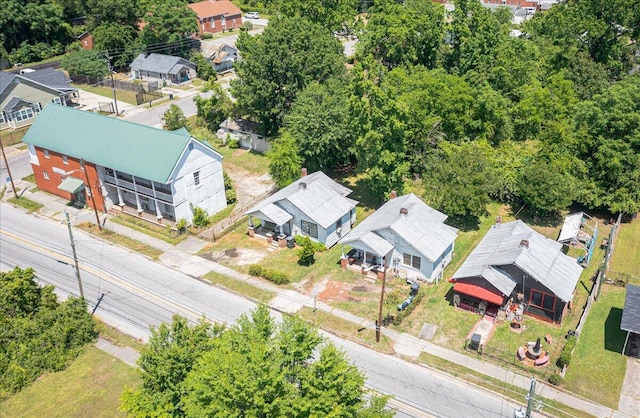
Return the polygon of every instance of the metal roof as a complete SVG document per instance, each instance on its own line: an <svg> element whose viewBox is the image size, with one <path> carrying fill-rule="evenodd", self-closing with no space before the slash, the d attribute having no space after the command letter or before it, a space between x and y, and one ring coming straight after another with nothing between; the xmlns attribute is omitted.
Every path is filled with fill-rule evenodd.
<svg viewBox="0 0 640 418"><path fill-rule="evenodd" d="M559 242L563 242L573 240L577 238L584 215L582 211L574 214L567 215L565 219L560 234L559 238L556 240Z"/></svg>
<svg viewBox="0 0 640 418"><path fill-rule="evenodd" d="M183 67L188 67L195 70L197 65L183 58L161 54L152 53L148 56L140 53L130 65L131 70L141 70L154 72L162 74L178 74Z"/></svg>
<svg viewBox="0 0 640 418"><path fill-rule="evenodd" d="M280 190L257 205L248 210L245 214L252 215L272 204L281 207L277 202L287 200L316 223L326 229L355 207L356 202L345 197L351 190L337 183L320 171L317 171L301 178L288 186Z"/></svg>
<svg viewBox="0 0 640 418"><path fill-rule="evenodd" d="M282 225L294 217L293 216L278 206L274 204L269 204L261 209L260 212L269 220L277 225Z"/></svg>
<svg viewBox="0 0 640 418"><path fill-rule="evenodd" d="M175 167L188 145L193 141L209 149L222 159L212 148L188 135L184 131L172 132L97 114L50 103L46 105L24 137L23 142L72 157L85 160L93 163L164 184L168 183Z"/></svg>
<svg viewBox="0 0 640 418"><path fill-rule="evenodd" d="M640 334L640 286L630 284L626 284L626 294L624 308L621 323L621 330Z"/></svg>
<svg viewBox="0 0 640 418"><path fill-rule="evenodd" d="M355 242L370 232L380 235L379 231L388 229L399 236L420 253L432 262L438 259L444 252L456 239L458 230L445 224L446 215L430 207L412 193L388 201L355 228L344 238L339 242L344 243ZM388 243L393 247L395 243Z"/></svg>
<svg viewBox="0 0 640 418"><path fill-rule="evenodd" d="M61 183L58 187L58 189L66 191L70 193L75 193L80 189L84 188L84 184L83 180L73 177L66 177Z"/></svg>
<svg viewBox="0 0 640 418"><path fill-rule="evenodd" d="M573 292L582 272L582 268L574 258L569 257L562 253L562 244L549 239L538 233L521 221L517 221L495 225L490 229L482 240L451 278L458 279L473 277L482 277L502 291L508 284L506 280L507 274L500 271L500 266L514 265L545 286L563 301L571 301ZM494 271L486 269L492 267L502 274L496 275Z"/></svg>

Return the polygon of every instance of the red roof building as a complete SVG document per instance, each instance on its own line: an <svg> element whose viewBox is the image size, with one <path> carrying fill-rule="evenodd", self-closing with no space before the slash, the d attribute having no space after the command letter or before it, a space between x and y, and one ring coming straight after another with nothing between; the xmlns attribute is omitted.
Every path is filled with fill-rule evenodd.
<svg viewBox="0 0 640 418"><path fill-rule="evenodd" d="M242 11L228 0L209 0L187 5L197 14L198 24L200 34L205 33L218 33L238 28L242 25Z"/></svg>

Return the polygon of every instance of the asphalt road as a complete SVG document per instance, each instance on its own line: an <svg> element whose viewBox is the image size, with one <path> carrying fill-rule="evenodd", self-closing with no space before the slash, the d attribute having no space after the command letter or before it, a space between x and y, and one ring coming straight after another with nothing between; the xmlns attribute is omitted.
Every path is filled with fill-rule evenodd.
<svg viewBox="0 0 640 418"><path fill-rule="evenodd" d="M217 322L229 324L256 306L253 302L209 285L124 248L107 243L74 229L74 234L85 295L91 310L97 306L96 315L106 322L138 338L147 339L150 327L169 320L176 313L195 321L203 316ZM396 357L385 355L326 333L324 334L345 351L356 366L365 372L368 386L380 392L395 395L390 405L399 409L397 416L478 417L512 417L516 406L480 388L430 369L406 362ZM9 205L0 203L0 266L4 271L16 265L34 268L40 281L56 285L61 296L78 293L78 285L73 271L67 226L27 214ZM274 312L277 319L280 313Z"/></svg>
<svg viewBox="0 0 640 418"><path fill-rule="evenodd" d="M28 152L24 151L17 154L10 155L7 159L9 165L9 169L14 180L15 181L19 180L33 173L30 162ZM4 185L8 176L6 165L4 159L0 158L0 174L1 184Z"/></svg>

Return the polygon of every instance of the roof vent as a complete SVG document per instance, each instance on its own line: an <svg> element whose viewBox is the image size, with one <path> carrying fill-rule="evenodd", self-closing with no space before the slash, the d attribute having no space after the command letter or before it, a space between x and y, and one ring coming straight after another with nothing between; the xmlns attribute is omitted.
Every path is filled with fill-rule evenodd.
<svg viewBox="0 0 640 418"><path fill-rule="evenodd" d="M403 208L400 209L400 214L407 215L408 213L408 209L403 207Z"/></svg>
<svg viewBox="0 0 640 418"><path fill-rule="evenodd" d="M523 241L522 239L519 246L522 247L529 248L529 240L527 240L523 239Z"/></svg>
<svg viewBox="0 0 640 418"><path fill-rule="evenodd" d="M304 182L300 182L299 184L299 188L301 189L305 189L307 188L307 184Z"/></svg>

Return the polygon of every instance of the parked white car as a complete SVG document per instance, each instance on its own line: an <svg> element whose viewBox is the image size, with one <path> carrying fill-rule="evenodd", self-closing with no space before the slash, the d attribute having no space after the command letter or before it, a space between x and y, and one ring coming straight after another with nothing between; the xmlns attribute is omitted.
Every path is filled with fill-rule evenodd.
<svg viewBox="0 0 640 418"><path fill-rule="evenodd" d="M249 12L245 14L245 18L250 19L260 19L260 16L258 12Z"/></svg>

